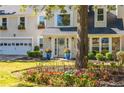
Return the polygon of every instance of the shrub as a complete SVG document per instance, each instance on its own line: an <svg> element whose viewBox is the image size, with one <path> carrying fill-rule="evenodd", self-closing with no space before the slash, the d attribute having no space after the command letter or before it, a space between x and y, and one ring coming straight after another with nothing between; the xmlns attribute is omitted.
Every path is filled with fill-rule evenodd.
<svg viewBox="0 0 124 93"><path fill-rule="evenodd" d="M110 65L112 68L116 68L117 67L116 63L112 63L114 62L110 63Z"/></svg>
<svg viewBox="0 0 124 93"><path fill-rule="evenodd" d="M43 24L39 24L38 26L38 30L39 29L45 28L45 25Z"/></svg>
<svg viewBox="0 0 124 93"><path fill-rule="evenodd" d="M39 46L35 46L34 49L34 51L40 51L40 47Z"/></svg>
<svg viewBox="0 0 124 93"><path fill-rule="evenodd" d="M48 74L44 73L40 73L36 75L35 82L38 84L44 84L48 85L49 84L50 76Z"/></svg>
<svg viewBox="0 0 124 93"><path fill-rule="evenodd" d="M32 82L35 82L35 80L37 72L36 70L31 69L22 74L24 75L23 78L24 80Z"/></svg>
<svg viewBox="0 0 124 93"><path fill-rule="evenodd" d="M119 59L119 63L120 65L124 64L124 51L120 51L116 53L117 57L118 61Z"/></svg>
<svg viewBox="0 0 124 93"><path fill-rule="evenodd" d="M68 71L64 73L63 78L65 82L66 86L71 86L75 83L75 79L74 75L72 71Z"/></svg>
<svg viewBox="0 0 124 93"><path fill-rule="evenodd" d="M27 53L29 57L34 57L35 58L42 57L42 52L40 51L28 51Z"/></svg>
<svg viewBox="0 0 124 93"><path fill-rule="evenodd" d="M112 60L113 58L112 57L112 53L108 52L109 53L105 53L107 54L105 55L107 60Z"/></svg>
<svg viewBox="0 0 124 93"><path fill-rule="evenodd" d="M88 59L95 59L95 53L91 52L89 53L88 54Z"/></svg>
<svg viewBox="0 0 124 93"><path fill-rule="evenodd" d="M101 53L104 55L107 55L105 54L109 52L109 51L105 49L104 50L103 49Z"/></svg>
<svg viewBox="0 0 124 93"><path fill-rule="evenodd" d="M20 24L19 26L18 24L18 29L20 30L24 30L25 28L25 26Z"/></svg>
<svg viewBox="0 0 124 93"><path fill-rule="evenodd" d="M95 54L93 55L95 55L100 52L96 50L91 51Z"/></svg>
<svg viewBox="0 0 124 93"><path fill-rule="evenodd" d="M104 57L103 54L99 53L96 54L96 59L100 61L102 61Z"/></svg>

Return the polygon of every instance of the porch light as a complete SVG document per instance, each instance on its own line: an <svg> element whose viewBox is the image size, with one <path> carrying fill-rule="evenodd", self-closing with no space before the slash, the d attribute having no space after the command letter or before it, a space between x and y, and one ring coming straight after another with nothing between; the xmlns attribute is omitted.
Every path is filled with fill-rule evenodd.
<svg viewBox="0 0 124 93"><path fill-rule="evenodd" d="M72 37L72 40L74 40L74 37Z"/></svg>
<svg viewBox="0 0 124 93"><path fill-rule="evenodd" d="M49 40L51 40L51 37L49 37Z"/></svg>
<svg viewBox="0 0 124 93"><path fill-rule="evenodd" d="M13 34L14 37L16 37L16 34Z"/></svg>

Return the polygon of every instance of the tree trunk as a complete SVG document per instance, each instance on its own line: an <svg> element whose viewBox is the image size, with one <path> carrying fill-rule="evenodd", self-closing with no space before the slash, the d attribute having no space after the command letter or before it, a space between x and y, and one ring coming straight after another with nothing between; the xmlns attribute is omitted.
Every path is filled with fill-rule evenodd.
<svg viewBox="0 0 124 93"><path fill-rule="evenodd" d="M77 29L78 34L77 37L77 51L76 60L76 64L75 64L77 69L87 68L88 56L88 6L86 5L80 5L79 7L78 5L77 14L77 24L78 22Z"/></svg>

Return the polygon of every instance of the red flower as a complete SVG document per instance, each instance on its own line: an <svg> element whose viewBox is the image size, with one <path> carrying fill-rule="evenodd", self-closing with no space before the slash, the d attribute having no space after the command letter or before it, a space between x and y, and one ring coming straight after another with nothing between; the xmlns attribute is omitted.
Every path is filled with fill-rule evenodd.
<svg viewBox="0 0 124 93"><path fill-rule="evenodd" d="M84 74L84 71L80 70L78 70L75 74L76 76L80 76L80 75Z"/></svg>

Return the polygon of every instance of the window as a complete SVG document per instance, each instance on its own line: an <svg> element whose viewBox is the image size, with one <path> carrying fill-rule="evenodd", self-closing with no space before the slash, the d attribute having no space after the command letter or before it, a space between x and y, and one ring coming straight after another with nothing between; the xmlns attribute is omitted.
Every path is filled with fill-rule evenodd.
<svg viewBox="0 0 124 93"><path fill-rule="evenodd" d="M102 38L102 49L103 53L105 50L106 52L109 51L109 39L107 38Z"/></svg>
<svg viewBox="0 0 124 93"><path fill-rule="evenodd" d="M15 46L15 43L12 43L12 46Z"/></svg>
<svg viewBox="0 0 124 93"><path fill-rule="evenodd" d="M40 16L39 19L39 24L45 25L45 21L44 23L45 20L45 17L44 16Z"/></svg>
<svg viewBox="0 0 124 93"><path fill-rule="evenodd" d="M24 42L24 46L27 46L29 44L25 43Z"/></svg>
<svg viewBox="0 0 124 93"><path fill-rule="evenodd" d="M38 29L46 28L45 27L45 17L44 16L40 16L39 19Z"/></svg>
<svg viewBox="0 0 124 93"><path fill-rule="evenodd" d="M57 55L57 39L55 37L55 55Z"/></svg>
<svg viewBox="0 0 124 93"><path fill-rule="evenodd" d="M4 43L4 46L7 46L7 43Z"/></svg>
<svg viewBox="0 0 124 93"><path fill-rule="evenodd" d="M32 43L29 43L29 46L32 46Z"/></svg>
<svg viewBox="0 0 124 93"><path fill-rule="evenodd" d="M40 49L43 49L43 38L40 38Z"/></svg>
<svg viewBox="0 0 124 93"><path fill-rule="evenodd" d="M8 43L8 46L11 46L11 43Z"/></svg>
<svg viewBox="0 0 124 93"><path fill-rule="evenodd" d="M7 18L2 18L2 26L6 27L7 29Z"/></svg>
<svg viewBox="0 0 124 93"><path fill-rule="evenodd" d="M16 46L19 46L19 43L16 43Z"/></svg>
<svg viewBox="0 0 124 93"><path fill-rule="evenodd" d="M69 39L67 37L67 48L69 48Z"/></svg>
<svg viewBox="0 0 124 93"><path fill-rule="evenodd" d="M70 14L60 14L58 15L57 16L57 26L70 26Z"/></svg>
<svg viewBox="0 0 124 93"><path fill-rule="evenodd" d="M113 37L112 40L112 50L115 52L120 51L120 37Z"/></svg>
<svg viewBox="0 0 124 93"><path fill-rule="evenodd" d="M1 43L0 46L3 46L3 43Z"/></svg>
<svg viewBox="0 0 124 93"><path fill-rule="evenodd" d="M25 26L25 17L20 17L20 25Z"/></svg>
<svg viewBox="0 0 124 93"><path fill-rule="evenodd" d="M97 51L98 53L99 49L99 38L93 38L92 41L92 49L93 51Z"/></svg>
<svg viewBox="0 0 124 93"><path fill-rule="evenodd" d="M63 45L65 44L64 38L59 38L58 40L58 44Z"/></svg>
<svg viewBox="0 0 124 93"><path fill-rule="evenodd" d="M103 21L104 19L104 12L103 8L99 8L97 12L98 16L97 14L97 21Z"/></svg>
<svg viewBox="0 0 124 93"><path fill-rule="evenodd" d="M20 46L23 46L23 43L20 43Z"/></svg>

